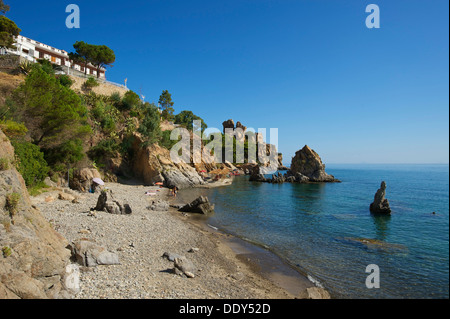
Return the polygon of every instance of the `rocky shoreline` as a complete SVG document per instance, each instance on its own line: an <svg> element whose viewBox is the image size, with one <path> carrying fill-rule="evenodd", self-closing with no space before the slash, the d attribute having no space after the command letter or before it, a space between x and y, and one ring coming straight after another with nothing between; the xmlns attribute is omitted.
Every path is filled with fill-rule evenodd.
<svg viewBox="0 0 450 319"><path fill-rule="evenodd" d="M182 214L175 209L168 207L166 211L161 211L149 209L151 202L157 200L170 200L168 189L155 186L136 186L113 183L108 183L107 188L113 192L116 201L128 203L132 210L131 214L124 215L92 210L96 205L99 194L71 192L76 200L57 199L58 190L47 192L32 198L33 205L38 208L55 229L70 242L85 239L95 242L118 256L120 263L115 265L100 265L96 267L81 267L80 284L80 292L74 296L78 299L105 298L111 299L130 298L145 298L154 299L171 298L202 299L206 298L223 299L231 298L235 299L260 298L275 299L324 297L313 288L305 286L303 295L295 296L262 276L247 261L243 260L225 243L230 236L216 232L211 232L191 222L189 214ZM176 263L162 256L169 253L184 256L194 267L192 278L175 273ZM148 190L156 194L152 196L145 195Z"/></svg>

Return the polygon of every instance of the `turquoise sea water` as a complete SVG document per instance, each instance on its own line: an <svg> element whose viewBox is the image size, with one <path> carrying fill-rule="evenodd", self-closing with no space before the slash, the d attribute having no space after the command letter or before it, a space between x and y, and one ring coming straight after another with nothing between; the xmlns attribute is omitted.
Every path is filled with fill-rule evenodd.
<svg viewBox="0 0 450 319"><path fill-rule="evenodd" d="M327 172L340 179L343 183L309 184L276 184L249 182L247 176L236 177L232 186L201 190L216 206L214 215L208 219L208 223L232 234L266 246L328 289L334 298L449 298L449 165L328 165ZM382 180L386 181L388 198L393 212L391 216L372 216L369 211L369 206ZM380 270L380 288L368 289L365 284L368 275L365 271L368 264L377 264Z"/></svg>

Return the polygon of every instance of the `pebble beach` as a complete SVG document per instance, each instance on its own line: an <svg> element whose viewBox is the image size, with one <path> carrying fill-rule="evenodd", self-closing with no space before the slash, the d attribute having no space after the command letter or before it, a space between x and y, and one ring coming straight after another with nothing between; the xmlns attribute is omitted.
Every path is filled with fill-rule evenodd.
<svg viewBox="0 0 450 319"><path fill-rule="evenodd" d="M101 265L94 267L81 267L80 291L74 298L81 299L263 299L291 299L296 297L260 274L249 261L235 253L226 243L228 235L208 230L190 221L191 216L178 212L174 207L166 211L153 211L148 208L153 200L158 199L169 201L173 199L165 188L108 183L106 187L111 190L116 200L130 204L133 213L126 215L118 215L92 210L96 205L99 194L79 193L64 189L54 189L32 198L33 205L39 209L52 226L70 242L85 238L93 241L119 256L120 265ZM178 275L173 271L174 263L163 256L165 252L185 256L195 265L196 270L194 279ZM65 191L75 196L75 200L58 200L58 194ZM153 196L146 196L146 192L157 193Z"/></svg>

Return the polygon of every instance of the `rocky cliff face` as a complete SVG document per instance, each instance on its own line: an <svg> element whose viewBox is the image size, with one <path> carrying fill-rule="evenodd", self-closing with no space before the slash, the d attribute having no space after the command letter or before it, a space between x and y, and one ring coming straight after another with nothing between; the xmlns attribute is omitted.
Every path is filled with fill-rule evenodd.
<svg viewBox="0 0 450 319"><path fill-rule="evenodd" d="M292 160L290 170L288 175L301 177L305 176L312 182L334 182L339 181L334 178L334 176L330 175L325 172L325 166L322 161L319 155L313 150L309 146L305 145L302 149L296 152Z"/></svg>
<svg viewBox="0 0 450 319"><path fill-rule="evenodd" d="M202 178L192 166L186 163L174 163L170 157L170 151L156 144L153 144L147 147L142 147L143 142L139 134L135 132L133 147L134 152L133 169L135 175L143 180L145 184L150 185L157 182L162 182L167 187L177 186L179 189L191 187L196 185L205 184Z"/></svg>
<svg viewBox="0 0 450 319"><path fill-rule="evenodd" d="M20 174L14 167L14 150L6 136L0 131L0 159L3 163L0 167L0 293L0 299L8 298L66 298L70 296L64 285L64 280L66 275L66 267L69 263L70 251L66 248L68 244L65 238L55 231L38 210L32 207L24 181Z"/></svg>

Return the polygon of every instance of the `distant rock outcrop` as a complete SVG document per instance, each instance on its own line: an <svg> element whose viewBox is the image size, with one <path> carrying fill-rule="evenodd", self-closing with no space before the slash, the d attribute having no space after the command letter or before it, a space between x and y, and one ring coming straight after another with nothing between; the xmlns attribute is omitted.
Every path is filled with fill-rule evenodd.
<svg viewBox="0 0 450 319"><path fill-rule="evenodd" d="M304 179L303 176L307 177L310 182L340 182L334 178L334 176L330 175L325 172L325 166L322 161L319 155L313 150L309 146L305 145L302 149L296 152L292 160L290 169L288 175L296 176L297 177L299 173L301 174L300 178Z"/></svg>
<svg viewBox="0 0 450 319"><path fill-rule="evenodd" d="M234 130L235 126L235 124L233 120L232 119L228 119L230 120L227 120L222 123L223 127L223 132L224 134L226 129L230 129Z"/></svg>
<svg viewBox="0 0 450 319"><path fill-rule="evenodd" d="M70 298L70 291L66 285L66 279L69 275L66 266L70 265L70 251L65 247L69 244L64 237L55 231L49 223L36 208L31 205L29 195L22 177L14 167L14 150L7 138L0 129L0 159L11 164L5 165L0 170L0 299L22 298L27 299L56 298Z"/></svg>
<svg viewBox="0 0 450 319"><path fill-rule="evenodd" d="M390 206L388 201L385 197L386 193L386 184L383 180L380 187L377 191L375 195L374 200L370 205L370 211L375 214L390 214L391 212Z"/></svg>

